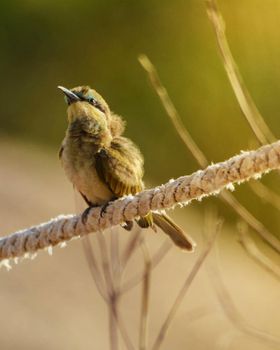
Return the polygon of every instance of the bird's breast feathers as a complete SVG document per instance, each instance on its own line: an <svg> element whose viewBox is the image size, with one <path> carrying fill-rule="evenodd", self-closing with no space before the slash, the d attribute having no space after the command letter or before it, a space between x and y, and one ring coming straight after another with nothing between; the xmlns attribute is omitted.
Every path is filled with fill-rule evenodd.
<svg viewBox="0 0 280 350"><path fill-rule="evenodd" d="M106 203L113 198L113 194L108 187L99 177L96 170L95 166L95 162L93 154L85 154L81 155L74 151L65 142L62 147L63 151L61 151L61 159L62 165L68 178L73 184L78 191L86 198L86 200L92 204L101 205Z"/></svg>

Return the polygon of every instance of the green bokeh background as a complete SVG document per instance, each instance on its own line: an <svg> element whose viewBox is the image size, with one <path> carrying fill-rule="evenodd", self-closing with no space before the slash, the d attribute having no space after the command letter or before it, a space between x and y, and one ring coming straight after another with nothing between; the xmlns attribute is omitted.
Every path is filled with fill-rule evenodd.
<svg viewBox="0 0 280 350"><path fill-rule="evenodd" d="M0 72L1 76L0 97L0 122L1 134L27 141L49 149L55 157L66 128L66 107L60 92L56 88L57 84L71 87L82 84L89 84L102 94L115 112L124 116L127 121L126 135L130 137L140 146L146 161L146 178L149 183L156 184L196 170L198 166L176 134L137 60L139 53L146 53L157 67L158 71L189 131L210 160L214 162L223 160L244 149L258 145L239 108L225 73L218 53L214 32L206 14L204 2L195 0L119 1L114 0L94 1L15 0L1 2L0 21ZM245 82L263 116L275 135L279 138L280 82L280 4L278 0L225 0L219 2L227 27L228 40ZM242 186L235 195L260 219L277 234L279 224L278 213L269 205L264 205L246 186ZM270 175L264 181L277 191L279 180L276 175ZM234 218L230 211L220 205L222 213Z"/></svg>

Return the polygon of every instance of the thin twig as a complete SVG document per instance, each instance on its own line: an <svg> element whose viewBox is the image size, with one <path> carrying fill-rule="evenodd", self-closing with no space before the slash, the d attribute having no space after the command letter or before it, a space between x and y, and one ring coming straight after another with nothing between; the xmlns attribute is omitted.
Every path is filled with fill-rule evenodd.
<svg viewBox="0 0 280 350"><path fill-rule="evenodd" d="M82 240L82 244L83 246L84 252L88 265L91 275L100 294L107 303L108 301L108 296L105 290L104 281L101 274L95 255L92 247L90 241L89 236L85 236Z"/></svg>
<svg viewBox="0 0 280 350"><path fill-rule="evenodd" d="M97 240L99 245L100 252L102 263L103 272L107 287L109 297L113 294L114 288L113 280L112 275L110 269L110 265L108 252L104 234L103 232L99 231L96 236L97 236Z"/></svg>
<svg viewBox="0 0 280 350"><path fill-rule="evenodd" d="M217 227L217 228L215 233L208 242L197 260L194 265L190 273L185 281L170 310L167 317L162 326L151 350L158 350L162 344L163 341L166 336L168 330L188 290L206 258L210 252L212 247L219 232L221 227L221 221Z"/></svg>
<svg viewBox="0 0 280 350"><path fill-rule="evenodd" d="M140 320L140 325L139 348L141 350L147 350L148 329L148 325L149 303L150 288L151 276L151 259L148 248L144 239L141 244L141 249L143 253L144 261L144 272L142 292L142 300Z"/></svg>
<svg viewBox="0 0 280 350"><path fill-rule="evenodd" d="M193 139L191 135L185 127L180 117L178 112L175 107L166 89L161 82L158 74L154 66L151 62L146 55L143 54L138 57L139 62L148 74L152 84L155 90L158 95L165 110L172 122L179 136L182 140L187 146L201 167L205 167L209 164L205 156Z"/></svg>
<svg viewBox="0 0 280 350"><path fill-rule="evenodd" d="M118 327L121 335L128 350L133 350L134 348L118 309L119 293L116 291L110 269L110 263L109 256L104 235L102 232L98 232L97 237L100 249L100 251L104 276L107 285L108 295L108 301L109 321L110 339L111 349L118 349L118 345L117 328Z"/></svg>
<svg viewBox="0 0 280 350"><path fill-rule="evenodd" d="M259 236L263 238L263 240L267 242L272 248L278 252L280 252L279 248L280 246L280 242L278 238L274 235L254 216L230 193L226 191L225 191L221 193L221 198L234 209L237 214L253 229L259 234Z"/></svg>
<svg viewBox="0 0 280 350"><path fill-rule="evenodd" d="M113 300L111 300L110 303L108 303L109 331L110 337L110 349L112 350L116 350L119 348L118 343L118 334L117 323L116 321L118 316L117 315L116 302Z"/></svg>
<svg viewBox="0 0 280 350"><path fill-rule="evenodd" d="M119 286L120 282L121 274L121 267L119 249L119 227L115 227L110 229L110 247L111 265L110 263L111 268L112 280L114 287L115 290L117 290Z"/></svg>
<svg viewBox="0 0 280 350"><path fill-rule="evenodd" d="M111 350L118 350L118 331L117 324L118 318L116 302L117 304L117 296L115 292L115 289L112 274L110 270L110 262L106 244L106 242L102 231L97 233L97 238L100 250L101 255L103 272L107 287L108 295L108 306L109 326L110 342L110 346Z"/></svg>
<svg viewBox="0 0 280 350"><path fill-rule="evenodd" d="M230 83L242 111L251 128L259 142L264 145L268 142L274 142L276 139L271 130L265 122L254 101L244 83L238 67L235 62L228 43L225 30L225 24L216 0L205 0L206 2L208 16L213 26L215 33L222 60ZM280 208L280 198L275 193L262 183L258 182L254 182L250 184L250 186L256 194L274 206L279 210Z"/></svg>
<svg viewBox="0 0 280 350"><path fill-rule="evenodd" d="M126 246L121 257L120 262L122 273L125 268L129 260L132 256L135 251L135 250L141 242L143 238L143 235L144 231L139 227L135 228L130 234L128 242L126 245Z"/></svg>
<svg viewBox="0 0 280 350"><path fill-rule="evenodd" d="M251 96L244 83L241 75L235 62L229 47L225 32L225 24L218 8L216 0L205 0L206 3L208 16L214 28L218 45L227 75L239 104L249 124L260 143L265 144L269 142L274 142L276 139L268 127L255 104Z"/></svg>
<svg viewBox="0 0 280 350"><path fill-rule="evenodd" d="M279 280L280 280L280 269L278 265L276 264L263 253L259 249L254 241L250 236L247 225L241 222L238 226L239 237L239 241L242 246L245 250L261 267L265 269L269 272L275 277Z"/></svg>
<svg viewBox="0 0 280 350"><path fill-rule="evenodd" d="M155 269L158 265L170 250L173 246L173 244L169 241L171 240L166 240L160 247L156 253L153 256L151 260L151 269ZM133 288L137 286L143 279L144 275L145 272L141 271L126 282L123 285L120 292L121 294L122 295L129 291Z"/></svg>
<svg viewBox="0 0 280 350"><path fill-rule="evenodd" d="M167 91L162 84L155 68L147 56L141 54L139 60L143 67L147 72L150 80L154 89L157 93L176 131L186 146L197 161L200 166L204 167L208 162L206 157L192 138L184 125L180 116L176 110L169 96ZM255 230L259 233L259 235L277 251L280 252L280 242L272 233L267 230L265 226L246 209L241 203L237 201L233 195L228 192L223 191L219 197L225 201L228 204Z"/></svg>
<svg viewBox="0 0 280 350"><path fill-rule="evenodd" d="M280 196L259 181L253 181L249 182L249 185L255 194L259 196L262 200L270 204L280 211Z"/></svg>
<svg viewBox="0 0 280 350"><path fill-rule="evenodd" d="M223 281L220 270L219 266L221 266L218 256L218 247L215 247L215 261L210 262L206 266L212 283L216 292L216 294L224 312L230 321L240 332L271 346L275 349L276 348L280 348L280 339L263 331L256 328L247 323L247 322L239 312L230 295Z"/></svg>

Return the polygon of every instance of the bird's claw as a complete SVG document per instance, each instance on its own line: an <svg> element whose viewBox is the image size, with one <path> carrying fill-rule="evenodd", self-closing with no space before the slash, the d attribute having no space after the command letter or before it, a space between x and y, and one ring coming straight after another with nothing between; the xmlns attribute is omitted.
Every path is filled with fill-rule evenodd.
<svg viewBox="0 0 280 350"><path fill-rule="evenodd" d="M88 215L92 207L91 205L89 208L88 206L87 210L86 208L82 214L81 220L83 224L86 224L88 217Z"/></svg>
<svg viewBox="0 0 280 350"><path fill-rule="evenodd" d="M110 203L111 202L108 202L104 204L101 209L100 216L103 217L106 212L106 210L108 206Z"/></svg>

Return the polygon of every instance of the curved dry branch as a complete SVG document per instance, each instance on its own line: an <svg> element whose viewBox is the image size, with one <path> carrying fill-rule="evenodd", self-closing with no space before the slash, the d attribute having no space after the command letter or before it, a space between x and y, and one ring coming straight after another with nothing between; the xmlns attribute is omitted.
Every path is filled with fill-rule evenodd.
<svg viewBox="0 0 280 350"><path fill-rule="evenodd" d="M205 170L200 170L188 176L183 176L175 180L171 180L165 184L142 192L134 196L130 196L124 197L108 204L105 211L102 207L91 208L85 220L84 221L82 215L76 215L60 216L45 223L20 231L14 233L9 236L1 238L0 243L0 260L15 258L34 253L38 250L53 246L69 240L76 237L95 232L117 225L125 221L133 220L136 216L146 216L148 212L173 208L176 205L187 205L192 199L201 200L203 197L216 194L227 186L231 186L234 183L241 183L253 177L257 178L262 174L280 167L280 140L272 144L264 146L254 151L244 152L227 160L227 161L208 166ZM280 252L279 242L275 237L263 237Z"/></svg>

